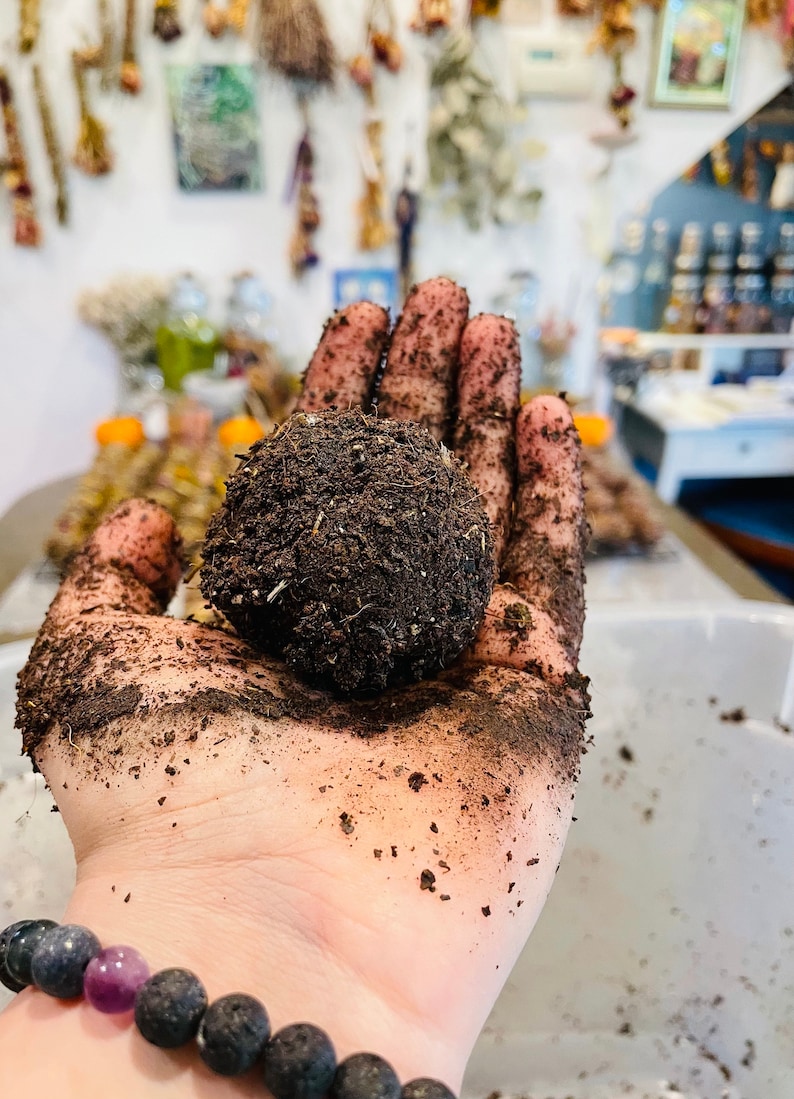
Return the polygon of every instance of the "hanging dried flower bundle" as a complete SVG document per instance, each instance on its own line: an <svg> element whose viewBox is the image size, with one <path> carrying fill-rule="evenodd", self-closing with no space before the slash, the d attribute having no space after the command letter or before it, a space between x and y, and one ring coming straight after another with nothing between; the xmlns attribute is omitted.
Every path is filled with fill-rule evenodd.
<svg viewBox="0 0 794 1099"><path fill-rule="evenodd" d="M633 0L604 0L600 13L600 20L589 43L589 50L594 51L599 49L609 56L623 53L635 45L637 36L634 6Z"/></svg>
<svg viewBox="0 0 794 1099"><path fill-rule="evenodd" d="M733 165L731 159L730 147L727 140L722 139L710 150L710 158L713 176L718 186L723 187L729 186L733 179Z"/></svg>
<svg viewBox="0 0 794 1099"><path fill-rule="evenodd" d="M250 4L250 0L229 0L229 5L227 11L227 24L230 30L241 37L245 34L247 26Z"/></svg>
<svg viewBox="0 0 794 1099"><path fill-rule="evenodd" d="M299 85L301 92L310 91L317 87L332 84L336 60L334 48L321 12L315 0L259 0L259 53L272 68Z"/></svg>
<svg viewBox="0 0 794 1099"><path fill-rule="evenodd" d="M353 80L364 91L367 107L362 148L362 162L365 180L364 194L359 204L359 249L367 251L380 249L392 240L393 228L387 208L386 185L382 147L383 121L378 109L374 77L374 63L379 63L392 72L398 71L402 62L402 52L395 36L396 21L390 0L372 0L367 19L365 49L350 62L348 70Z"/></svg>
<svg viewBox="0 0 794 1099"><path fill-rule="evenodd" d="M765 26L779 18L783 13L786 7L785 0L747 0L746 13L746 22L751 26Z"/></svg>
<svg viewBox="0 0 794 1099"><path fill-rule="evenodd" d="M744 144L740 181L740 192L745 201L753 203L760 203L760 179L756 144L751 140L746 140Z"/></svg>
<svg viewBox="0 0 794 1099"><path fill-rule="evenodd" d="M109 8L108 0L97 0L98 18L100 37L99 47L100 53L101 87L103 91L109 91L116 82L114 47L114 27Z"/></svg>
<svg viewBox="0 0 794 1099"><path fill-rule="evenodd" d="M614 76L607 103L621 130L628 131L633 120L632 105L637 96L636 90L624 81L623 74L623 60L625 52L635 46L637 34L635 23L635 0L603 0L600 15L600 21L589 42L590 53L600 49L613 60Z"/></svg>
<svg viewBox="0 0 794 1099"><path fill-rule="evenodd" d="M227 29L228 21L228 14L226 8L217 3L212 0L205 0L202 17L205 28L209 35L214 38L218 38L222 36Z"/></svg>
<svg viewBox="0 0 794 1099"><path fill-rule="evenodd" d="M401 300L405 300L414 282L414 236L419 210L419 195L410 187L410 166L407 166L403 186L398 194L395 206L395 220L398 232L399 277Z"/></svg>
<svg viewBox="0 0 794 1099"><path fill-rule="evenodd" d="M419 0L416 12L411 22L411 29L426 35L431 35L437 31L450 28L452 21L452 0Z"/></svg>
<svg viewBox="0 0 794 1099"><path fill-rule="evenodd" d="M428 151L431 184L449 191L446 208L450 214L461 213L471 228L479 228L487 216L499 223L508 223L534 216L540 195L537 190L521 191L516 187L517 164L509 134L509 109L497 91L491 76L477 63L474 41L469 31L461 30L449 34L431 74L431 85L434 95L428 126Z"/></svg>
<svg viewBox="0 0 794 1099"><path fill-rule="evenodd" d="M33 66L33 74L35 94L44 138L45 147L56 191L56 214L59 224L64 225L68 222L68 199L63 154L56 132L52 113L42 75L41 68L38 64Z"/></svg>
<svg viewBox="0 0 794 1099"><path fill-rule="evenodd" d="M34 49L37 42L40 29L40 0L20 0L19 23L19 52L24 54L30 52Z"/></svg>
<svg viewBox="0 0 794 1099"><path fill-rule="evenodd" d="M121 90L128 94L135 95L141 91L142 85L142 77L135 50L136 0L126 0L125 19L125 27L119 83Z"/></svg>
<svg viewBox="0 0 794 1099"><path fill-rule="evenodd" d="M166 43L174 41L182 35L182 30L179 19L179 0L154 0L153 24L152 29L154 35Z"/></svg>
<svg viewBox="0 0 794 1099"><path fill-rule="evenodd" d="M2 162L3 182L11 197L14 222L14 243L21 246L34 247L41 243L41 228L36 216L33 198L34 192L29 175L10 83L5 69L0 67L0 104L5 135L7 158Z"/></svg>
<svg viewBox="0 0 794 1099"><path fill-rule="evenodd" d="M591 16L595 10L595 0L557 0L557 9L560 15L574 18Z"/></svg>
<svg viewBox="0 0 794 1099"><path fill-rule="evenodd" d="M86 71L93 66L86 62L84 54L75 51L72 56L73 62L73 75L78 97L80 116L79 134L73 158L76 167L90 176L98 176L111 171L113 164L113 157L107 146L105 126L90 112L86 84Z"/></svg>
<svg viewBox="0 0 794 1099"><path fill-rule="evenodd" d="M620 51L613 56L614 72L614 77L609 96L608 104L621 129L626 130L630 127L633 120L633 114L632 105L637 96L636 91L623 80L623 55Z"/></svg>
<svg viewBox="0 0 794 1099"><path fill-rule="evenodd" d="M501 7L501 0L471 0L470 7L470 16L472 19L481 17L494 18L498 18Z"/></svg>
<svg viewBox="0 0 794 1099"><path fill-rule="evenodd" d="M295 162L290 190L290 197L297 196L297 206L296 223L289 245L289 256L294 277L299 278L308 270L318 264L319 258L314 248L313 238L321 222L318 202L313 186L314 151L311 142L308 112L308 107L304 99L301 104L304 121L304 131L297 147Z"/></svg>

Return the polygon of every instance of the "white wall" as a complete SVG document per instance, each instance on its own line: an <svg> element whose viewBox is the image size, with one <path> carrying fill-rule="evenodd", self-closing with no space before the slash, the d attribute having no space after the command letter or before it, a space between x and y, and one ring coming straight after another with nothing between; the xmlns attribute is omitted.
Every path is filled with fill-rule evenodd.
<svg viewBox="0 0 794 1099"><path fill-rule="evenodd" d="M9 63L46 235L44 246L34 251L10 246L10 205L0 193L0 511L30 488L86 467L93 451L92 424L112 412L117 392L115 358L99 336L81 326L74 311L77 294L122 271L172 273L189 268L201 275L213 295L219 320L230 274L245 267L259 272L274 295L282 352L301 369L331 307L331 270L338 267L394 262L392 250L366 257L355 251L355 207L361 187L356 147L362 113L362 95L342 76L338 89L315 103L317 185L325 217L317 241L323 264L298 285L290 278L285 255L294 212L282 200L300 123L290 91L263 73L260 96L266 188L261 195L183 195L175 186L163 68L165 62L248 60L250 47L234 40L214 42L199 30L199 0L182 0L183 17L193 30L173 46L164 46L147 33L151 0L139 0L143 93L140 97L94 96L95 112L109 124L118 167L110 176L95 181L69 170L73 218L67 230L57 227L52 214L52 191L33 100L29 61L12 57ZM638 142L610 158L591 144L589 134L606 124L607 64L600 58L596 67L600 84L589 101L533 101L522 134L547 143L549 155L527 166L547 194L537 224L510 230L491 227L477 235L442 219L426 202L418 233L417 275L449 273L467 284L475 310L487 309L509 270L527 266L543 273L545 303L563 308L575 300L579 326L577 377L583 387L591 367L595 317L593 287L599 265L595 253L607 246L614 220L622 211L641 204L786 83L778 45L757 33L746 35L736 106L732 112L637 111ZM43 6L46 27L39 51L64 145L73 146L77 111L69 70L69 49L95 38L95 0L64 0ZM421 159L422 129L408 120L423 119L428 46L402 29L407 64L400 76L379 78L388 127L387 167L394 190L399 186L407 143ZM342 57L357 52L364 0L326 0L325 7ZM650 49L651 13L640 11L641 43L627 64L627 77L644 90ZM15 35L17 0L0 0L0 33L11 40ZM485 46L501 72L504 28L487 27ZM405 29L415 0L393 0ZM546 14L545 25L556 26L556 15Z"/></svg>

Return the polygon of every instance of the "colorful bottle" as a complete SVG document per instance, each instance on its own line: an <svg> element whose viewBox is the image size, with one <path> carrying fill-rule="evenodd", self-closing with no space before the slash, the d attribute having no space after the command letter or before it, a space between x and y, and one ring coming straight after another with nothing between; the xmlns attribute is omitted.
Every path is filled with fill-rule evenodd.
<svg viewBox="0 0 794 1099"><path fill-rule="evenodd" d="M213 369L218 342L218 334L207 319L207 296L191 274L183 274L177 278L170 298L166 323L159 328L156 337L158 361L166 389L175 392L181 391L184 377L193 372Z"/></svg>

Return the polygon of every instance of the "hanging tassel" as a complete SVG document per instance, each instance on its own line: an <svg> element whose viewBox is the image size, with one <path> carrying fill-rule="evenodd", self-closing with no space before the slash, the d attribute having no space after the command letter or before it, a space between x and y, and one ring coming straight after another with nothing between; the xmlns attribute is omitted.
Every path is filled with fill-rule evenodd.
<svg viewBox="0 0 794 1099"><path fill-rule="evenodd" d="M59 225L68 224L68 197L65 174L63 153L55 129L52 113L44 84L40 66L36 63L33 67L33 76L35 93L44 139L45 147L56 191L56 214Z"/></svg>
<svg viewBox="0 0 794 1099"><path fill-rule="evenodd" d="M142 90L142 75L136 58L135 43L136 0L126 0L125 27L119 83L121 90L130 95L136 95Z"/></svg>
<svg viewBox="0 0 794 1099"><path fill-rule="evenodd" d="M311 142L307 106L305 100L301 104L305 128L297 148L295 163L290 190L290 197L297 195L297 215L296 224L289 245L289 256L294 277L301 278L305 272L319 263L319 258L313 246L313 238L321 222L317 198L313 188L313 176L314 154Z"/></svg>
<svg viewBox="0 0 794 1099"><path fill-rule="evenodd" d="M20 0L19 27L19 52L23 54L30 53L35 47L38 39L40 28L40 0Z"/></svg>
<svg viewBox="0 0 794 1099"><path fill-rule="evenodd" d="M297 82L302 92L308 91L320 86L332 84L336 61L335 52L322 15L315 0L260 0L259 27L259 53L271 67L289 79Z"/></svg>
<svg viewBox="0 0 794 1099"><path fill-rule="evenodd" d="M414 282L414 236L416 224L418 219L419 195L409 187L410 166L407 166L405 175L404 184L397 197L395 208L395 219L398 231L398 246L400 289L402 301L406 299Z"/></svg>
<svg viewBox="0 0 794 1099"><path fill-rule="evenodd" d="M33 187L30 180L11 88L6 70L0 67L0 104L6 141L7 158L3 170L3 181L11 197L14 220L14 241L17 246L35 247L40 244L42 236L41 228L36 216L33 198Z"/></svg>
<svg viewBox="0 0 794 1099"><path fill-rule="evenodd" d="M182 29L179 21L178 0L155 0L153 19L153 34L166 43L174 41L182 35Z"/></svg>
<svg viewBox="0 0 794 1099"><path fill-rule="evenodd" d="M87 94L85 72L86 66L76 51L73 55L73 76L78 96L80 115L79 134L73 158L75 166L86 174L92 176L97 176L111 172L113 165L113 158L107 146L105 126L90 112Z"/></svg>

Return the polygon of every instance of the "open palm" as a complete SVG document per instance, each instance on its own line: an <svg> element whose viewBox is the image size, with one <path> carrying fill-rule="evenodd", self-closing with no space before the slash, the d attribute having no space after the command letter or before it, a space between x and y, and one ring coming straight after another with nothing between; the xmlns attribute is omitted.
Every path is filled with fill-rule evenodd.
<svg viewBox="0 0 794 1099"><path fill-rule="evenodd" d="M443 279L416 288L397 327L380 389L379 413L418 420L454 445L481 491L496 533L502 572L477 640L460 661L431 680L365 700L343 701L302 684L280 661L262 657L229 633L161 615L179 576L179 541L169 516L144 500L124 504L95 534L57 595L20 681L19 714L26 747L52 788L75 846L79 880L65 919L91 925L103 941L141 946L153 968L186 964L202 975L211 996L242 989L262 997L275 1026L308 1019L329 1031L341 1055L370 1048L391 1059L402 1078L434 1074L456 1087L477 1034L549 893L570 820L588 698L576 665L581 632L583 527L577 444L569 412L557 398L539 398L518 410L519 363L513 326L501 318L482 316L466 322L457 288ZM359 305L328 327L305 380L303 409L367 402L383 346L384 318L374 306ZM171 1084L170 1096L201 1095L210 1075L197 1061L147 1048L131 1050L153 1080ZM129 1094L118 1071L135 1033L114 1031L96 1053L116 1096ZM213 1081L206 1095L256 1095L252 1081ZM21 995L9 1015L36 1012L35 992ZM337 340L355 369L340 373ZM460 366L443 353L446 344L460 345ZM49 1069L41 1064L32 1080L44 1087ZM14 1019L0 1040L14 1042ZM78 1026L79 1009L60 1026Z"/></svg>

